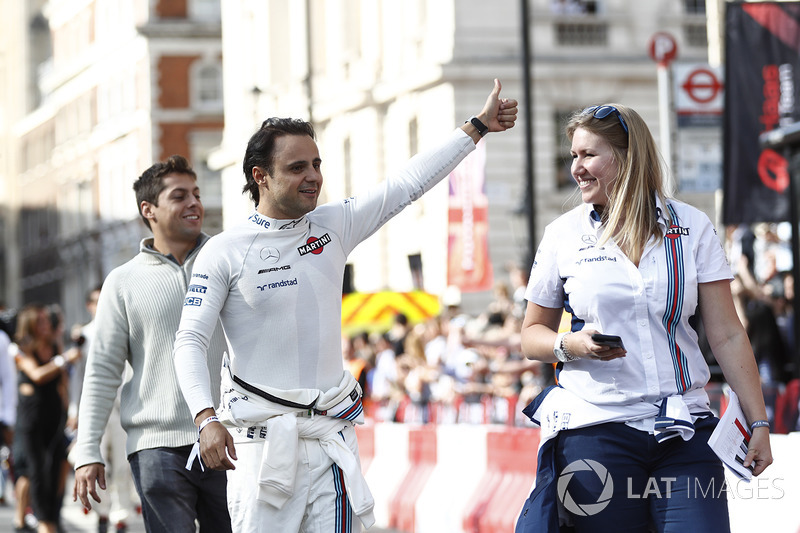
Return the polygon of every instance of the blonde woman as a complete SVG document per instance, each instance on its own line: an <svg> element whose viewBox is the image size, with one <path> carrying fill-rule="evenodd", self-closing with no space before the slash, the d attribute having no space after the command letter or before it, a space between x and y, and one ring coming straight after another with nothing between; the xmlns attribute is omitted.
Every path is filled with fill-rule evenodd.
<svg viewBox="0 0 800 533"><path fill-rule="evenodd" d="M723 465L706 443L717 422L704 389L710 374L689 319L701 315L711 347L731 387L737 394L753 432L745 462L757 476L772 462L765 408L751 345L735 311L729 285L732 277L721 243L708 217L697 209L667 196L660 157L648 126L634 110L618 104L604 104L576 112L567 123L566 134L571 143L571 173L579 188L582 203L547 226L536 255L526 293L528 304L522 330L522 348L526 358L557 364L558 385L541 393L525 411L543 427L537 486L521 517L517 531L557 531L560 524L571 523L577 531L646 532L653 524L658 531L729 532ZM557 333L563 309L572 314L571 332ZM600 340L594 334L614 335L620 339Z"/></svg>

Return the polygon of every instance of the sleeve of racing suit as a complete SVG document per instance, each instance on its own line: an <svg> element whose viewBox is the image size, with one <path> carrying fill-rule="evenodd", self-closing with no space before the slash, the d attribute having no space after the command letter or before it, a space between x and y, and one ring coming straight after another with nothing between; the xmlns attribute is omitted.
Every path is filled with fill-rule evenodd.
<svg viewBox="0 0 800 533"><path fill-rule="evenodd" d="M337 213L343 217L343 232L341 236L345 253L349 253L361 242L374 233L389 220L450 174L466 156L475 149L475 144L471 137L459 128L434 147L415 155L397 172L387 179L371 187L364 193L339 203L343 209ZM332 210L327 212L332 215L338 211Z"/></svg>
<svg viewBox="0 0 800 533"><path fill-rule="evenodd" d="M218 249L218 241L212 238L200 251L192 270L192 280L205 286L205 292L197 295L191 292L187 294L173 350L173 355L176 373L181 390L193 416L207 408L216 408L212 398L210 378L207 363L207 352L211 338L218 322L220 313L228 294L230 266L228 254Z"/></svg>

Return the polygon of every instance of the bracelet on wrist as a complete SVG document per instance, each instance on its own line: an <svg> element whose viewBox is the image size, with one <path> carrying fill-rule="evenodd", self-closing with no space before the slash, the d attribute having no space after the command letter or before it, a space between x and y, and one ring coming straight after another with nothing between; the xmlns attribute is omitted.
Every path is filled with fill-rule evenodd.
<svg viewBox="0 0 800 533"><path fill-rule="evenodd" d="M769 421L765 420L758 420L753 422L750 426L751 433L754 429L755 429L759 427L765 427L769 428L771 426L770 425Z"/></svg>
<svg viewBox="0 0 800 533"><path fill-rule="evenodd" d="M565 342L567 335L571 332L562 332L557 335L554 346L554 353L556 357L560 362L564 363L574 361L578 357L571 354L568 349Z"/></svg>
<svg viewBox="0 0 800 533"><path fill-rule="evenodd" d="M217 416L216 415L212 415L202 421L198 429L198 434L210 423L215 422L219 422L219 420Z"/></svg>

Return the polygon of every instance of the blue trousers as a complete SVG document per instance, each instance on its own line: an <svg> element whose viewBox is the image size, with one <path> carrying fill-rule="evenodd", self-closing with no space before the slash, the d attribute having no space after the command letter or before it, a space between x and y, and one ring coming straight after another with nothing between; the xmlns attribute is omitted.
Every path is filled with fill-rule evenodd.
<svg viewBox="0 0 800 533"><path fill-rule="evenodd" d="M198 461L194 462L191 471L184 469L192 446L177 448L161 448L141 450L129 456L134 483L141 500L144 523L148 533L193 533L197 530L195 524L196 519L201 533L231 533L231 525L226 496L227 481L225 472L207 469L202 473Z"/></svg>
<svg viewBox="0 0 800 533"><path fill-rule="evenodd" d="M685 533L698 530L707 533L729 533L730 529L723 466L706 442L719 420L709 417L697 421L693 438L685 442L680 436L660 443L651 435L617 422L560 432L555 457L559 498L573 517L576 533L634 532Z"/></svg>

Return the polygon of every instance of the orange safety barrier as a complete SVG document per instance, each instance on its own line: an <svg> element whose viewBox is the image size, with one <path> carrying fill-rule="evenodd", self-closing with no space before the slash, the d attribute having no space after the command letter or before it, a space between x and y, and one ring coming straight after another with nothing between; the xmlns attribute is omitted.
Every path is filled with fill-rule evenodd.
<svg viewBox="0 0 800 533"><path fill-rule="evenodd" d="M409 443L408 454L410 467L403 480L392 498L390 505L389 527L408 532L415 532L415 509L416 503L437 462L437 449L436 426L428 425L409 430Z"/></svg>
<svg viewBox="0 0 800 533"><path fill-rule="evenodd" d="M539 428L509 428L500 431L492 431L487 434L487 469L479 485L479 489L472 497L462 524L465 532L476 533L486 533L498 531L512 531L517 519L518 513L531 490L535 477L537 465L537 453L539 441Z"/></svg>

